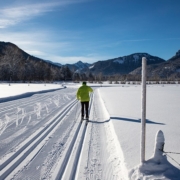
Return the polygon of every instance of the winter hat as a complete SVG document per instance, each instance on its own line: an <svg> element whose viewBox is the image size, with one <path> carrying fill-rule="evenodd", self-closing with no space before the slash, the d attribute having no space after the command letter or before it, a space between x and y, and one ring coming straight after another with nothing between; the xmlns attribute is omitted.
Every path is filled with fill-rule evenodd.
<svg viewBox="0 0 180 180"><path fill-rule="evenodd" d="M86 85L86 82L81 83L84 85Z"/></svg>

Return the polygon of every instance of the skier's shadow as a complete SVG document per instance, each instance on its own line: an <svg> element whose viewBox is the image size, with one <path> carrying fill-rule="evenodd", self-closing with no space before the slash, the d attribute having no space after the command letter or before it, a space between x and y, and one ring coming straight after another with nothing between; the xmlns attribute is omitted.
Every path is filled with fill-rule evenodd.
<svg viewBox="0 0 180 180"><path fill-rule="evenodd" d="M99 124L106 123L110 121L110 119L102 121L93 120L89 120L89 122Z"/></svg>
<svg viewBox="0 0 180 180"><path fill-rule="evenodd" d="M129 121L130 122L141 123L141 119L134 119L119 117L110 117L110 119L115 120ZM153 124L166 125L163 123L156 122L146 119L146 123L151 124Z"/></svg>

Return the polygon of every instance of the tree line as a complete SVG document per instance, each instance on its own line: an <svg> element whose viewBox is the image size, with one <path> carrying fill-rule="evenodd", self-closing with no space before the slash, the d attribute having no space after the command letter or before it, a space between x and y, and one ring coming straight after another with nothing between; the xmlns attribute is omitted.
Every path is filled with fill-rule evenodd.
<svg viewBox="0 0 180 180"><path fill-rule="evenodd" d="M57 67L43 61L28 61L28 58L25 62L19 61L15 61L11 60L0 65L0 81L10 81L14 82L19 81L25 82L40 81L47 81L45 82L52 81L64 81L71 80L75 82L84 81L97 82L108 81L112 82L112 81L116 82L121 81L121 82L126 81L141 81L141 75L122 74L108 75L103 75L101 72L97 74L92 74L91 72L85 73L75 73L73 72L66 66ZM152 76L147 78L148 81L180 81L180 73L178 74L172 75L164 77L161 77L157 75Z"/></svg>
<svg viewBox="0 0 180 180"><path fill-rule="evenodd" d="M73 73L72 80L76 82L83 81L88 81L99 82L106 81L118 83L119 82L134 81L141 81L141 75L123 74L107 75L103 75L101 72L97 74L94 74L94 76L91 72L89 73ZM168 75L163 77L158 75L150 76L147 77L147 81L158 81L156 82L163 81L168 81L166 82L175 81L180 81L180 73L175 73L177 74L172 74L168 76Z"/></svg>

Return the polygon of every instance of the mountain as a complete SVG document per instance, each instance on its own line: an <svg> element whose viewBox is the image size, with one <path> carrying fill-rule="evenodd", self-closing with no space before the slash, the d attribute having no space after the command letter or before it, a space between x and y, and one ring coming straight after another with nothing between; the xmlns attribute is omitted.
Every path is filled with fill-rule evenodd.
<svg viewBox="0 0 180 180"><path fill-rule="evenodd" d="M32 56L25 52L14 44L9 42L0 42L0 80L11 80L16 81L20 80L25 81L30 81L34 80L39 81L46 81L59 80L72 79L75 75L81 79L85 77L87 78L94 75L101 75L106 76L119 74L120 75L126 74L135 75L141 75L142 57L147 57L147 65L148 77L164 78L175 77L173 78L180 77L180 49L173 57L166 61L163 59L156 56L153 56L147 53L136 53L129 55L121 57L105 60L98 61L92 64L85 63L81 61L73 64L66 64L64 65L47 60L45 60Z"/></svg>
<svg viewBox="0 0 180 180"><path fill-rule="evenodd" d="M141 66L142 61L142 57L147 57L148 61L146 62L149 64L155 64L163 62L165 62L165 60L155 56L150 55L146 53L135 53L130 55L116 58L107 60L99 61L92 64L87 64L83 63L80 61L77 63L70 66L70 65L68 66L72 71L74 67L74 69L77 73L77 71L82 72L90 72L95 75L101 73L104 75L124 74L128 74L129 73L135 69ZM80 65L80 66L77 65L81 64Z"/></svg>
<svg viewBox="0 0 180 180"><path fill-rule="evenodd" d="M9 80L16 81L20 80L27 81L42 81L47 81L56 80L67 79L71 78L70 72L67 67L63 67L59 64L48 61L32 56L25 52L17 46L15 44L8 42L0 42L0 80ZM67 76L65 79L65 75Z"/></svg>
<svg viewBox="0 0 180 180"><path fill-rule="evenodd" d="M81 61L76 62L78 63L70 64L65 64L65 66L66 66L72 71L75 73L82 73L90 71L89 70L89 66L92 64L84 63Z"/></svg>
<svg viewBox="0 0 180 180"><path fill-rule="evenodd" d="M155 64L160 63L166 61L158 57L150 55L146 53L136 53L126 56L120 57L113 59L112 59L105 61L98 61L96 64L95 62L92 68L91 67L91 72L97 74L100 70L103 74L107 75L122 74L127 74L134 70L135 69L141 66L142 62L142 57L146 57L148 60L147 59L147 64Z"/></svg>
<svg viewBox="0 0 180 180"><path fill-rule="evenodd" d="M14 44L9 42L1 42L0 40L0 59L2 63L3 59L9 60L10 58L14 60L18 60L17 59L20 61L21 60L27 60L27 58L30 62L30 60L35 61L37 61L49 64L50 66L50 64L57 67L61 67L62 65L59 63L55 63L51 61L47 60L45 60L35 57L31 55L30 55L24 51Z"/></svg>
<svg viewBox="0 0 180 180"><path fill-rule="evenodd" d="M168 80L169 79L173 79L180 78L180 49L173 57L166 61L158 64L148 65L147 68L147 75L149 78L153 78L153 77L157 79L159 78ZM132 75L140 75L141 73L141 69L142 69L141 67L136 69L129 73Z"/></svg>
<svg viewBox="0 0 180 180"><path fill-rule="evenodd" d="M173 57L168 60L170 61L175 61L173 60L178 61L176 60L180 58L180 50L176 52L175 56L173 56Z"/></svg>

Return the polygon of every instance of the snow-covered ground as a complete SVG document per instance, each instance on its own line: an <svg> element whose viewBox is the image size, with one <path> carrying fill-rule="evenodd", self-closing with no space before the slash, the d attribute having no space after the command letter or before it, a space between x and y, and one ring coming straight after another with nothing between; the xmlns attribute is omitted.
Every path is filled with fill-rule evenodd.
<svg viewBox="0 0 180 180"><path fill-rule="evenodd" d="M33 95L36 92L42 93L47 91L49 92L51 90L63 88L63 84L46 84L48 83L40 84L34 84L28 83L30 84L21 83L23 84L15 83L1 83L0 86L0 92L1 90L0 97L1 101L0 102L9 101L7 100L12 100L29 96Z"/></svg>
<svg viewBox="0 0 180 180"><path fill-rule="evenodd" d="M162 179L164 178L175 179L175 177L180 180L180 171L172 166L176 166L180 170L180 132L179 130L180 126L180 112L179 108L180 100L180 85L147 85L147 104L146 117L147 121L146 128L146 160L148 160L142 169L142 175L134 169L133 168L139 164L140 164L140 145L141 127L140 123L141 115L141 85L134 86L124 85L125 86L117 87L101 88L100 91L101 96L110 116L112 122L121 147L123 152L124 158L124 164L128 170L132 169L133 176L136 180L142 176L151 179ZM154 154L155 138L156 134L160 129L164 134L165 140L164 151L169 152L174 152L179 154L168 154L168 161L172 164L168 164L165 160L164 156L162 163L153 162L148 159L153 158Z"/></svg>
<svg viewBox="0 0 180 180"><path fill-rule="evenodd" d="M102 87L96 84L88 84L95 89L91 99L90 108L90 121L86 127L85 121L80 124L80 104L75 97L76 92L80 84L68 83L65 88L60 84L10 84L0 84L0 156L0 179L75 179L79 180L96 179L114 180L125 179L180 179L180 147L180 130L179 132L180 124L179 120L180 114L179 108L180 100L180 85L147 85L146 142L146 160L144 164L140 164L141 101L141 85L115 85L103 84ZM169 153L165 156L160 152L158 156L154 155L155 138L158 130L162 130L165 140L164 151L173 153Z"/></svg>

